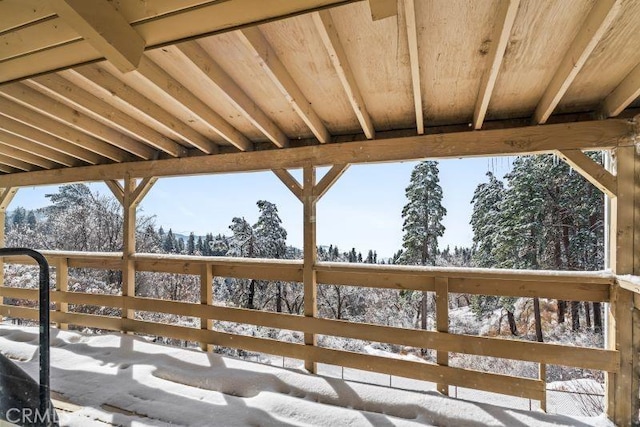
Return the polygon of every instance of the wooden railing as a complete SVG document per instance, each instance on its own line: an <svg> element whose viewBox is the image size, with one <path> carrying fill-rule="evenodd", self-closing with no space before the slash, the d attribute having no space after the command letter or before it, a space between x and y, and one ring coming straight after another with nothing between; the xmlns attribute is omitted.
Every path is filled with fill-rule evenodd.
<svg viewBox="0 0 640 427"><path fill-rule="evenodd" d="M611 274L604 273L477 270L333 263L319 263L314 267L318 283L325 284L436 292L437 331L402 328L212 305L204 295L200 304L130 296L68 292L67 268L120 270L123 264L122 253L44 252L50 263L57 268L56 290L51 292L51 300L57 304L51 315L52 321L62 325L66 324L126 332L132 332L198 342L203 346L216 345L347 367L434 382L443 391L451 385L539 400L544 409L546 399L544 374L537 379L511 376L448 366L448 353L461 353L539 363L541 373L547 364L561 365L617 373L620 368L620 351L448 333L448 293L457 293L549 298L567 300L608 302L616 280ZM136 271L200 275L202 282L202 292L210 292L212 276L276 281L303 282L303 263L298 261L264 260L233 258L175 256L151 254L137 254L132 256ZM234 334L213 330L212 320L234 322L322 335L334 336L437 350L437 364L389 358L323 347ZM127 311L136 310L194 317L202 319L201 328L163 324L122 316L109 316L68 312L68 304L111 307ZM0 315L20 318L37 319L37 309L1 304ZM37 290L1 286L0 297L37 300ZM31 263L28 259L10 258L4 262L24 264Z"/></svg>

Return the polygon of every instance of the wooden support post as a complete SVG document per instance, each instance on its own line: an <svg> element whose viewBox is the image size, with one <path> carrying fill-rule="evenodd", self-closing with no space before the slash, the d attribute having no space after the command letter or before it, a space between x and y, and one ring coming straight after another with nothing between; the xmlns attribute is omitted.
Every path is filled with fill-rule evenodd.
<svg viewBox="0 0 640 427"><path fill-rule="evenodd" d="M204 264L201 268L202 268L200 275L200 286L201 304L206 305L212 305L213 301L212 285L213 277L212 266L208 264ZM200 328L204 330L212 330L213 326L213 320L205 317L200 319ZM214 349L212 345L204 343L200 343L201 349L206 352L210 352Z"/></svg>
<svg viewBox="0 0 640 427"><path fill-rule="evenodd" d="M539 366L539 379L544 382L543 396L541 400L540 401L540 409L544 412L548 411L547 410L547 403L546 396L547 398L546 387L546 374L547 370L546 368L547 364L540 363Z"/></svg>
<svg viewBox="0 0 640 427"><path fill-rule="evenodd" d="M55 263L56 271L56 291L61 292L68 292L68 258L58 258ZM57 302L56 305L56 311L63 313L68 313L68 303L62 302ZM57 323L58 329L64 330L68 330L68 324L64 323Z"/></svg>
<svg viewBox="0 0 640 427"><path fill-rule="evenodd" d="M303 270L304 300L304 316L309 317L317 317L317 283L315 266L317 259L316 224L316 205L320 199L348 168L349 164L334 165L326 175L316 185L316 172L314 166L308 165L303 168L303 182L302 186L286 169L273 169L274 173L295 196L303 202L303 240L304 255ZM315 334L305 332L304 337L305 345L315 346L317 342ZM305 368L311 372L316 373L316 363L311 360L305 360Z"/></svg>
<svg viewBox="0 0 640 427"><path fill-rule="evenodd" d="M315 266L317 258L316 233L316 199L313 195L313 190L316 183L316 172L314 167L310 165L303 168L303 234L304 238L303 247L304 254L303 273L304 295L304 313L305 317L316 317L317 313L317 284ZM315 334L305 333L304 337L305 345L315 346L318 343ZM305 360L305 368L310 372L315 373L317 367L315 362L311 360Z"/></svg>
<svg viewBox="0 0 640 427"><path fill-rule="evenodd" d="M6 211L8 206L14 197L17 192L18 188L13 188L9 187L1 190L0 193L0 247L4 248L6 244L6 235L5 231L6 221ZM4 261L0 258L0 286L4 286ZM0 303L4 304L4 298L0 298ZM0 316L0 321L2 320L2 316Z"/></svg>
<svg viewBox="0 0 640 427"><path fill-rule="evenodd" d="M638 396L638 390L640 390L640 311L637 307L632 310L632 356L633 358L632 362L633 366L632 373L632 410L631 412L633 417L637 417L640 410L640 399ZM638 419L633 418L634 422Z"/></svg>
<svg viewBox="0 0 640 427"><path fill-rule="evenodd" d="M637 420L638 414L633 412L633 407L637 408L638 390L633 388L634 359L633 352L633 293L616 285L612 289L608 316L607 349L619 351L620 357L620 368L618 372L607 374L607 395L606 402L608 417L618 425L631 425L633 421ZM635 174L635 168L638 161L638 155L634 146L615 148L614 153L617 181L617 197L611 199L610 267L614 273L620 275L634 273L634 230L640 228L634 223L636 186L640 183Z"/></svg>
<svg viewBox="0 0 640 427"><path fill-rule="evenodd" d="M449 325L448 281L448 277L435 277L436 303L436 327L438 332L448 333ZM448 352L444 351L437 351L437 364L441 366L448 366ZM449 394L449 384L439 383L437 385L437 390L441 393L448 396Z"/></svg>
<svg viewBox="0 0 640 427"><path fill-rule="evenodd" d="M135 296L135 263L133 259L136 249L136 240L135 236L136 224L136 210L139 204L158 179L155 177L148 177L144 179L138 184L136 180L126 173L123 186L117 180L109 180L105 181L108 187L113 193L116 198L123 206L123 248L122 271L122 296ZM120 316L124 319L135 319L135 310L127 308L127 298L124 298L123 308Z"/></svg>
<svg viewBox="0 0 640 427"><path fill-rule="evenodd" d="M124 181L124 186L123 209L124 213L123 230L123 254L122 277L122 296L135 296L135 264L131 256L135 253L135 246L136 242L135 235L136 213L136 205L132 203L133 195L136 188L136 180L127 175ZM135 310L127 308L126 297L122 313L122 318L131 319L135 319Z"/></svg>

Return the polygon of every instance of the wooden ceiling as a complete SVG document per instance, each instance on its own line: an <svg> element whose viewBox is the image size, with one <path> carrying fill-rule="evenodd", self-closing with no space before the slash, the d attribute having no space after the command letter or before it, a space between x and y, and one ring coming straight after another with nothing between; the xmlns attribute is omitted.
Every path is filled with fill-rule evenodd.
<svg viewBox="0 0 640 427"><path fill-rule="evenodd" d="M0 174L16 174L12 184L19 184L24 172L230 153L258 150L295 150L297 146L426 134L442 132L445 127L479 133L485 128L510 126L507 121L537 125L565 120L568 114L583 121L638 113L640 90L640 2L632 0L380 0L358 1L305 0L166 0L144 1L112 0L0 0Z"/></svg>

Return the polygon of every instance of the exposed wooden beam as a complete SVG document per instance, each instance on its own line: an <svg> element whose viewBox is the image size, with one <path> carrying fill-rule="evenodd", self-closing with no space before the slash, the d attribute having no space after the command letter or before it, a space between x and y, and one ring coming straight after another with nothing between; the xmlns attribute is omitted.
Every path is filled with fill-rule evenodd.
<svg viewBox="0 0 640 427"><path fill-rule="evenodd" d="M53 135L27 125L8 116L0 114L0 127L5 131L30 141L43 147L77 159L90 164L95 164L102 163L102 158L93 152L70 143ZM24 115L24 120L28 120L29 114ZM22 117L21 113L18 117Z"/></svg>
<svg viewBox="0 0 640 427"><path fill-rule="evenodd" d="M618 115L636 99L640 96L640 62L604 100L601 106L600 110L602 118L614 117Z"/></svg>
<svg viewBox="0 0 640 427"><path fill-rule="evenodd" d="M298 199L302 201L303 191L302 187L298 181L285 169L272 169L273 172L283 183Z"/></svg>
<svg viewBox="0 0 640 427"><path fill-rule="evenodd" d="M600 0L595 2L590 12L563 58L545 91L537 107L533 117L533 121L536 125L545 123L562 98L598 43L601 39L621 9L621 0Z"/></svg>
<svg viewBox="0 0 640 427"><path fill-rule="evenodd" d="M2 126L0 123L0 140L2 144L8 146L25 151L32 154L57 163L61 165L70 167L75 166L80 166L86 164L77 159L49 148L43 145L39 145L36 143L20 136L1 130ZM3 117L0 117L0 122Z"/></svg>
<svg viewBox="0 0 640 427"><path fill-rule="evenodd" d="M12 167L1 164L0 165L0 172L8 174L17 173L21 171Z"/></svg>
<svg viewBox="0 0 640 427"><path fill-rule="evenodd" d="M156 4L151 9L146 2L122 2L121 9L131 9L130 18L135 21L132 25L135 30L145 41L148 49L219 32L234 30L241 27L253 25L329 7L350 3L360 0L297 0L293 2L278 0L240 0L227 1L211 0L208 4L198 7L188 7L187 2L179 1ZM24 78L51 71L86 63L100 59L102 55L86 40L66 41L49 43L57 46L50 49L42 50L30 55L21 56L6 62L0 68L0 83ZM164 7L161 17L154 11Z"/></svg>
<svg viewBox="0 0 640 427"><path fill-rule="evenodd" d="M252 50L259 63L271 80L278 88L296 112L322 144L330 141L331 136L322 121L318 116L311 104L304 95L301 90L266 39L257 27L252 27L241 30L236 33L245 46Z"/></svg>
<svg viewBox="0 0 640 427"><path fill-rule="evenodd" d="M558 150L557 155L591 183L610 197L615 198L617 195L617 180L615 176L608 171L601 165L590 158L580 150Z"/></svg>
<svg viewBox="0 0 640 427"><path fill-rule="evenodd" d="M145 177L138 183L136 187L131 196L130 202L133 206L137 206L148 193L151 189L158 179L157 177Z"/></svg>
<svg viewBox="0 0 640 427"><path fill-rule="evenodd" d="M368 0L371 13L372 20L375 21L398 15L398 6L397 4L398 0Z"/></svg>
<svg viewBox="0 0 640 427"><path fill-rule="evenodd" d="M70 107L43 94L23 83L17 83L0 87L0 94L5 97L42 113L67 125L107 142L113 146L144 159L149 159L153 157L154 152L151 148L128 136L89 117ZM113 151L115 154L115 148L111 147Z"/></svg>
<svg viewBox="0 0 640 427"><path fill-rule="evenodd" d="M184 56L185 60L191 63L214 84L218 87L227 100L247 119L278 147L283 148L289 145L288 137L284 133L236 83L209 55L197 42L187 42L177 46L177 48Z"/></svg>
<svg viewBox="0 0 640 427"><path fill-rule="evenodd" d="M329 11L325 10L313 14L313 20L324 45L345 91L348 99L365 134L368 139L375 139L375 131L370 117L353 73L341 40Z"/></svg>
<svg viewBox="0 0 640 427"><path fill-rule="evenodd" d="M173 98L198 117L219 135L237 148L242 151L249 151L253 148L252 144L245 136L232 126L223 118L181 84L181 83L173 78L159 66L146 57L142 57L138 71L141 75ZM208 144L200 144L197 148L208 154L216 153L218 148L213 142L207 141Z"/></svg>
<svg viewBox="0 0 640 427"><path fill-rule="evenodd" d="M112 179L110 180L105 180L105 183L110 190L114 196L119 202L121 206L124 206L124 189L123 187L118 180Z"/></svg>
<svg viewBox="0 0 640 427"><path fill-rule="evenodd" d="M424 117L422 101L422 94L420 78L420 68L418 48L417 29L415 9L415 0L404 0L405 18L405 22L407 31L409 56L412 81L414 104L416 119L416 123L417 133L420 135L424 134Z"/></svg>
<svg viewBox="0 0 640 427"><path fill-rule="evenodd" d="M593 150L608 149L619 146L633 146L635 139L634 124L628 120L610 119L608 120L568 123L517 128L458 132L445 134L437 134L310 146L289 149L246 152L150 161L131 162L124 164L102 165L0 176L0 187L13 186L26 186L73 182L102 181L106 179L119 179L127 173L136 178L192 175L300 168L311 163L317 166L387 162L436 158L483 157L490 156L552 153L556 150L574 149Z"/></svg>
<svg viewBox="0 0 640 427"><path fill-rule="evenodd" d="M51 169L55 168L60 167L60 165L52 161L39 156L29 152L21 148L16 148L8 144L2 143L2 138L0 134L0 154L13 158L17 160L37 166L46 169Z"/></svg>
<svg viewBox="0 0 640 427"><path fill-rule="evenodd" d="M174 146L175 142L153 129L119 110L78 86L73 85L70 81L57 74L50 74L27 81L27 84L60 100L65 100L80 109L86 114L109 124L134 138L138 139L156 149L162 146ZM139 153L150 158L155 158L155 150L147 149Z"/></svg>
<svg viewBox="0 0 640 427"><path fill-rule="evenodd" d="M519 6L521 0L501 0L495 22L494 33L488 57L489 66L485 71L482 80L474 112L473 123L474 129L480 129L482 126L501 66L515 20Z"/></svg>
<svg viewBox="0 0 640 427"><path fill-rule="evenodd" d="M350 164L336 164L325 174L313 189L313 196L319 199L332 187L348 168Z"/></svg>
<svg viewBox="0 0 640 427"><path fill-rule="evenodd" d="M95 0L88 2L84 0L49 0L55 12L70 26L75 30L99 52L123 73L131 71L137 67L145 47L145 40L132 28L124 17L115 9L111 3L105 0Z"/></svg>
<svg viewBox="0 0 640 427"><path fill-rule="evenodd" d="M35 105L29 104L27 106L22 103L15 102L15 98L8 98L2 89L6 89L7 86L0 88L0 107L2 114L41 130L83 148L85 148L99 155L118 162L132 160L133 156L114 146L106 142L65 123L59 121L52 118L58 110L63 110L64 108L53 100L49 102L45 99L40 99L40 102ZM94 131L98 132L95 128Z"/></svg>
<svg viewBox="0 0 640 427"><path fill-rule="evenodd" d="M143 113L157 122L166 129L189 145L206 144L210 141L184 123L178 120L151 100L136 91L103 68L91 65L78 68L63 75L74 84L85 85L84 88L106 102L117 108L127 106ZM155 147L174 157L179 157L185 155L186 151L184 147L174 142L159 141Z"/></svg>
<svg viewBox="0 0 640 427"><path fill-rule="evenodd" d="M3 154L0 154L0 163L13 168L27 172L32 171L39 169L38 167L30 163L25 162Z"/></svg>

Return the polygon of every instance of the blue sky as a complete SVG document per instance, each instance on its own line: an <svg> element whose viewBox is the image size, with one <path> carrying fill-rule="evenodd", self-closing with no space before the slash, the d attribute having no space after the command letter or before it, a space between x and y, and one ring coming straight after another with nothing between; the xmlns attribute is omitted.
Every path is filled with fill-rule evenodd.
<svg viewBox="0 0 640 427"><path fill-rule="evenodd" d="M156 224L183 234L193 231L197 234L214 233L227 233L233 216L243 216L253 224L259 213L255 203L262 198L277 204L284 225L288 232L288 243L302 248L302 205L271 172L252 173L159 179L141 204L142 215L156 215ZM343 252L354 247L365 255L369 248L376 250L381 257L389 257L402 246L402 223L401 212L406 200L404 192L416 162L351 166L317 205L317 240L320 245L336 244ZM441 161L439 165L441 186L444 194L443 203L448 213L444 221L446 230L439 247L471 245L472 234L469 223L473 191L478 184L485 181L485 173L490 170L500 177L510 169L510 158L469 158ZM31 209L48 205L44 195L56 191L56 187L21 188L8 209L20 206ZM96 183L91 186L101 193L111 194L104 184ZM328 168L322 168L317 173L318 181ZM292 172L301 182L301 171Z"/></svg>

